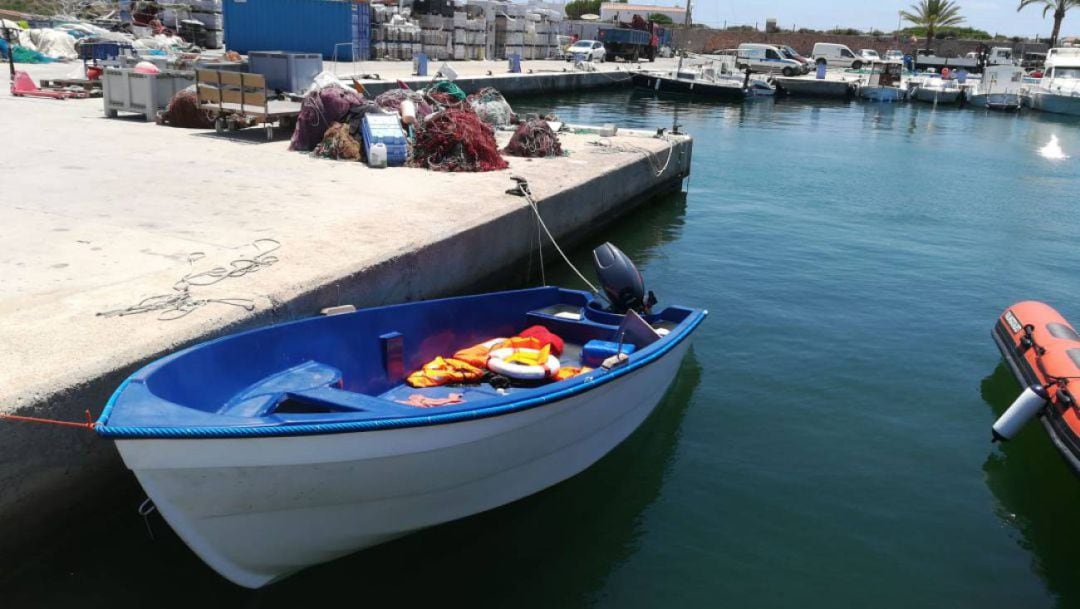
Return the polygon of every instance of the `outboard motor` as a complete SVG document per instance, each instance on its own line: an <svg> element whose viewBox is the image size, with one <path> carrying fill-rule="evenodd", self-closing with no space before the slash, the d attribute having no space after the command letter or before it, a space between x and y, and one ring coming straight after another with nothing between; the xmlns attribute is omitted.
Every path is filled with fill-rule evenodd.
<svg viewBox="0 0 1080 609"><path fill-rule="evenodd" d="M641 313L648 313L657 300L651 291L646 293L643 277L628 256L611 243L606 243L593 249L594 268L605 295L611 306L611 312L624 315L629 309Z"/></svg>
<svg viewBox="0 0 1080 609"><path fill-rule="evenodd" d="M995 422L992 427L992 442L1011 440L1026 423L1040 413L1050 399L1047 390L1041 384L1035 384L1026 388L1007 410Z"/></svg>

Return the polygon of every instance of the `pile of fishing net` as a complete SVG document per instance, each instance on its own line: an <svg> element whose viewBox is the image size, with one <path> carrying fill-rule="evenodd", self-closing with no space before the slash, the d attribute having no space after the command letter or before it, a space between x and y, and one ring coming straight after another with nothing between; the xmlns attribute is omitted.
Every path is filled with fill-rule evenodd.
<svg viewBox="0 0 1080 609"><path fill-rule="evenodd" d="M354 106L363 106L366 102L361 94L353 90L335 86L329 86L313 90L304 97L294 132L291 139L289 149L296 151L312 151L323 139L326 132L334 123L342 121Z"/></svg>
<svg viewBox="0 0 1080 609"><path fill-rule="evenodd" d="M480 172L504 169L509 165L499 154L493 129L482 121L472 109L449 108L428 117L417 130L410 166L440 171L461 172Z"/></svg>
<svg viewBox="0 0 1080 609"><path fill-rule="evenodd" d="M400 113L401 103L407 99L414 103L417 120L422 120L427 116L433 112L432 108L423 94L416 91L412 91L408 89L399 88L389 90L377 96L374 101L382 110L396 114Z"/></svg>
<svg viewBox="0 0 1080 609"><path fill-rule="evenodd" d="M466 95L460 87L452 82L443 80L435 83L424 91L427 96L438 105L446 107L459 106L466 100Z"/></svg>
<svg viewBox="0 0 1080 609"><path fill-rule="evenodd" d="M547 121L541 118L530 118L519 125L503 152L512 156L535 158L542 157L562 156L563 152L557 135L551 128Z"/></svg>
<svg viewBox="0 0 1080 609"><path fill-rule="evenodd" d="M499 91L491 87L487 87L472 95L467 98L471 106L481 120L490 125L497 127L510 124L514 116L512 108Z"/></svg>
<svg viewBox="0 0 1080 609"><path fill-rule="evenodd" d="M315 147L313 152L316 156L338 160L349 160L358 161L362 159L361 146L357 138L350 133L350 126L346 123L335 123L326 130L323 140Z"/></svg>
<svg viewBox="0 0 1080 609"><path fill-rule="evenodd" d="M36 50L17 45L11 48L6 41L0 39L0 59L9 60L9 55L13 55L14 63L34 64L45 63L53 63L55 60Z"/></svg>
<svg viewBox="0 0 1080 609"><path fill-rule="evenodd" d="M192 85L176 93L170 101L165 110L157 114L157 123L180 128L187 128L208 129L213 127L213 118L210 112L200 109L196 92L196 87Z"/></svg>

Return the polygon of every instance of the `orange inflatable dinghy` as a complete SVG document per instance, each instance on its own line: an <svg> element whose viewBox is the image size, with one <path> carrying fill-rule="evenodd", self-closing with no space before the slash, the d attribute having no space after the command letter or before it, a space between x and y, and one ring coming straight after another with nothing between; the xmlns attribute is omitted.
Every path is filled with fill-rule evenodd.
<svg viewBox="0 0 1080 609"><path fill-rule="evenodd" d="M994 440L1008 440L1031 418L1039 418L1055 445L1075 471L1080 475L1080 414L1076 401L1080 394L1080 335L1060 313L1045 303L1034 301L1025 301L1013 305L1004 311L995 325L992 335L1005 360L1024 390L1018 398L994 424L993 431Z"/></svg>

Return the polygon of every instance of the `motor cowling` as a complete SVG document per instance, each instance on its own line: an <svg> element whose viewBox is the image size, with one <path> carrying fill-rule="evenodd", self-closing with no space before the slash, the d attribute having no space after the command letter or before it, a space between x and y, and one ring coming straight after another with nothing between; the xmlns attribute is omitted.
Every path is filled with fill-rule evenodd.
<svg viewBox="0 0 1080 609"><path fill-rule="evenodd" d="M604 295L610 304L611 313L623 314L630 310L646 314L657 301L652 292L646 292L644 279L629 257L609 242L597 247L593 251L594 269L602 287Z"/></svg>
<svg viewBox="0 0 1080 609"><path fill-rule="evenodd" d="M1026 423L1037 416L1047 404L1050 398L1046 388L1039 384L1035 384L1026 388L1007 410L995 422L992 427L992 437L994 442L1010 440L1015 436Z"/></svg>

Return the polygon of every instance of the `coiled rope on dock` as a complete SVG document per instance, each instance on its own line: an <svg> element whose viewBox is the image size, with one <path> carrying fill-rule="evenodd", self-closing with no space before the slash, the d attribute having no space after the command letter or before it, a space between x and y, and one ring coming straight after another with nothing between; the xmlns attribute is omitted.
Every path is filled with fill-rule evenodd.
<svg viewBox="0 0 1080 609"><path fill-rule="evenodd" d="M661 164L659 155L643 147L625 143L615 144L608 138L600 138L600 139L588 142L588 144L597 147L593 152L602 153L638 153L645 156L656 176L661 176L667 169L673 156L674 149L674 145L667 146L667 157ZM669 137L664 136L657 138L672 143Z"/></svg>
<svg viewBox="0 0 1080 609"><path fill-rule="evenodd" d="M280 259L272 253L281 248L281 243L271 238L262 238L248 244L258 252L254 256L237 258L222 266L217 266L202 272L190 272L179 279L173 286L173 292L149 297L131 306L97 313L100 317L117 317L158 311L158 320L169 321L182 318L200 307L213 303L240 307L250 312L255 309L255 301L245 298L213 298L197 299L192 296L192 288L210 286L229 279L241 277L253 273L277 263ZM187 259L191 267L207 255L203 252L192 252Z"/></svg>

